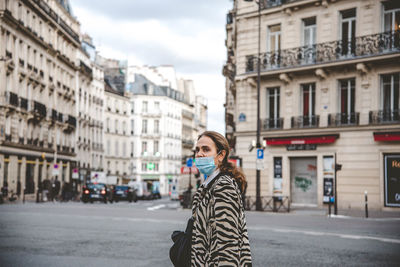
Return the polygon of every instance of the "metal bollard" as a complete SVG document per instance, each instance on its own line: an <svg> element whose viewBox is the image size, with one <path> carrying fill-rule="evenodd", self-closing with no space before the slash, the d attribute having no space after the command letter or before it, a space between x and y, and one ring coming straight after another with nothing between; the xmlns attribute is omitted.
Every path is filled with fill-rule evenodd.
<svg viewBox="0 0 400 267"><path fill-rule="evenodd" d="M366 189L365 194L365 217L368 218L368 193Z"/></svg>

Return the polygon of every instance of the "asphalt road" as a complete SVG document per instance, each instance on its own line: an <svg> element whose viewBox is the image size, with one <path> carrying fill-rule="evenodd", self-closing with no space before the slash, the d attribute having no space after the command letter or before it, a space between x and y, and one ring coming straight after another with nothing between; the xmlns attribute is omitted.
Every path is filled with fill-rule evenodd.
<svg viewBox="0 0 400 267"><path fill-rule="evenodd" d="M120 266L171 266L168 254L171 244L170 235L173 230L183 229L190 214L188 210L180 209L178 203L164 199L155 201L140 201L136 203L121 202L112 204L95 203L91 204L75 203L35 203L0 205L0 266ZM400 266L400 218L381 219L343 218L329 218L319 211L303 211L286 214L247 212L247 219L254 266Z"/></svg>

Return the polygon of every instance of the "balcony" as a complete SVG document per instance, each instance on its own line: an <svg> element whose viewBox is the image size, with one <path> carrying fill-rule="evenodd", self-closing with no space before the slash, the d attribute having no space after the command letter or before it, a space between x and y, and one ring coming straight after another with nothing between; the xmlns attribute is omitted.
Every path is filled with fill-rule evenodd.
<svg viewBox="0 0 400 267"><path fill-rule="evenodd" d="M391 54L400 52L400 30L357 37L350 42L341 40L316 44L312 46L305 46L269 52L261 54L261 71L268 71L313 65L330 63L349 60L372 57L375 56ZM257 71L257 55L251 55L246 57L246 73L252 73Z"/></svg>
<svg viewBox="0 0 400 267"><path fill-rule="evenodd" d="M20 97L20 101L19 99L20 104L20 108L24 110L28 110L28 100L25 98Z"/></svg>
<svg viewBox="0 0 400 267"><path fill-rule="evenodd" d="M14 93L10 92L8 92L8 102L9 104L14 106L17 107L19 106L19 102L18 95Z"/></svg>
<svg viewBox="0 0 400 267"><path fill-rule="evenodd" d="M58 114L56 110L54 109L52 109L51 114L51 118L53 121L57 121L58 117Z"/></svg>
<svg viewBox="0 0 400 267"><path fill-rule="evenodd" d="M79 38L78 34L73 31L57 14L45 1L41 0L34 0L34 2L38 4L43 11L48 15L66 31L68 35L74 39L75 41L79 43Z"/></svg>
<svg viewBox="0 0 400 267"><path fill-rule="evenodd" d="M43 104L39 102L35 101L34 102L34 112L38 114L38 115L42 117L46 117L46 112L47 114L46 108L47 107Z"/></svg>
<svg viewBox="0 0 400 267"><path fill-rule="evenodd" d="M76 118L74 116L68 115L68 118L67 123L71 126L75 127L76 129Z"/></svg>
<svg viewBox="0 0 400 267"><path fill-rule="evenodd" d="M331 127L347 126L351 126L358 125L359 123L359 114L358 112L356 113L345 113L329 114L328 117L328 126Z"/></svg>
<svg viewBox="0 0 400 267"><path fill-rule="evenodd" d="M262 123L262 128L263 130L267 130L282 129L283 127L283 118L266 118L268 119L264 119L264 121Z"/></svg>
<svg viewBox="0 0 400 267"><path fill-rule="evenodd" d="M142 111L141 114L142 116L147 117L153 117L153 118L157 117L161 117L161 110L153 110L149 111Z"/></svg>
<svg viewBox="0 0 400 267"><path fill-rule="evenodd" d="M80 70L83 74L87 75L90 79L93 79L93 73L92 69L88 66L82 61L80 61Z"/></svg>
<svg viewBox="0 0 400 267"><path fill-rule="evenodd" d="M291 120L291 128L314 128L319 126L319 117L318 115L314 115L312 116L304 116L292 117Z"/></svg>
<svg viewBox="0 0 400 267"><path fill-rule="evenodd" d="M397 110L384 110L374 111L370 111L369 116L369 123L377 125L382 124L399 124L400 122L400 109L395 109Z"/></svg>

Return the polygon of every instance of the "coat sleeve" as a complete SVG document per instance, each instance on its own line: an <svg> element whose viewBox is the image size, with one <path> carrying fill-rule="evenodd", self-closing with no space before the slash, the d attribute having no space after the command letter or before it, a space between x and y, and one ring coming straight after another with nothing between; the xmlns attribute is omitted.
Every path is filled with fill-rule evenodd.
<svg viewBox="0 0 400 267"><path fill-rule="evenodd" d="M240 262L240 254L239 250L240 236L240 228L239 224L240 210L238 195L232 183L224 181L215 185L214 196L214 212L215 220L213 224L211 243L211 261L217 266L239 266Z"/></svg>

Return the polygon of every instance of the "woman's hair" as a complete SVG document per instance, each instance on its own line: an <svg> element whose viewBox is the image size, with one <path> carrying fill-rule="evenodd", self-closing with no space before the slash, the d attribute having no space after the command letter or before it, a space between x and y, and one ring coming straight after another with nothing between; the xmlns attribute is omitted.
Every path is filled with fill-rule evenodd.
<svg viewBox="0 0 400 267"><path fill-rule="evenodd" d="M244 192L246 185L246 179L244 173L232 163L228 161L229 155L229 150L230 150L228 142L225 137L218 133L214 131L206 131L199 135L198 139L198 141L201 137L206 136L212 139L215 145L216 145L217 153L220 153L221 151L225 151L225 155L222 162L220 166L218 166L221 172L222 173L226 173L231 175L236 181L237 182L242 193Z"/></svg>

